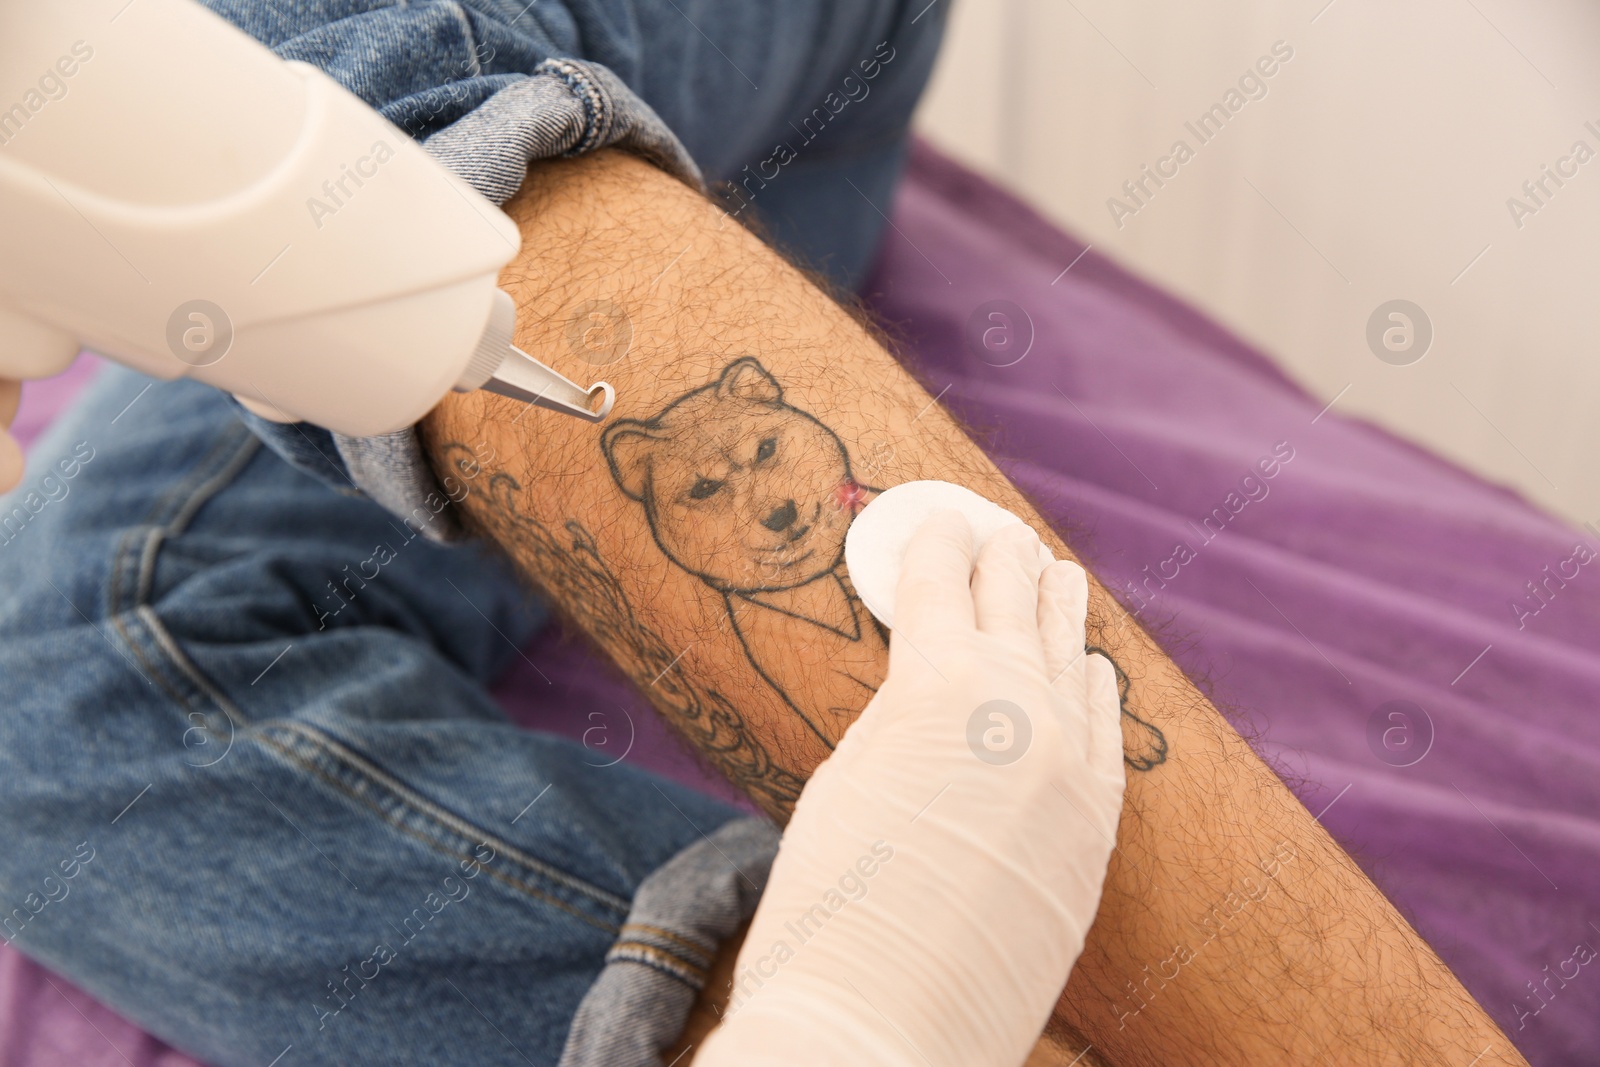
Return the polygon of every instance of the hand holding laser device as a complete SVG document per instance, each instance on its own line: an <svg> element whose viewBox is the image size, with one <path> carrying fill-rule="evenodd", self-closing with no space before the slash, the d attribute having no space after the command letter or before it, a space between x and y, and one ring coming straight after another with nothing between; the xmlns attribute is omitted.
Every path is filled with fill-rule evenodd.
<svg viewBox="0 0 1600 1067"><path fill-rule="evenodd" d="M249 410L276 421L305 420L352 437L386 433L414 424L449 391L491 390L594 421L608 413L614 396L605 382L583 389L511 346L516 308L496 279L521 246L516 224L380 115L313 66L284 60L191 0L72 0L68 3L0 0L0 380L49 376L67 367L82 344L157 378L191 377L235 394Z"/></svg>
<svg viewBox="0 0 1600 1067"><path fill-rule="evenodd" d="M887 681L804 788L737 962L728 1011L695 1060L704 1067L837 1063L930 1067L1023 1064L1046 1022L1093 923L1120 816L1124 779L1117 680L1109 660L1084 652L1087 581L1082 569L1069 561L1048 563L1037 536L1019 521L992 534L973 567L974 530L959 513L937 512L919 531L879 524L905 551L866 553L875 558L902 556ZM869 503L858 524L902 486Z"/></svg>

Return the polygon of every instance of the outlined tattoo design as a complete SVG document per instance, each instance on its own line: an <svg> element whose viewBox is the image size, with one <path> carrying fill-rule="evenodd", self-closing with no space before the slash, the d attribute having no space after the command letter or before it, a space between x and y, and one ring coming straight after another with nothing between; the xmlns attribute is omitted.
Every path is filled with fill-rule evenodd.
<svg viewBox="0 0 1600 1067"><path fill-rule="evenodd" d="M1131 769L1145 773L1168 759L1168 742L1160 728L1127 710L1127 698L1131 684L1128 675L1107 650L1091 644L1085 644L1085 655L1099 653L1111 663L1116 676L1123 734L1124 761Z"/></svg>
<svg viewBox="0 0 1600 1067"><path fill-rule="evenodd" d="M493 473L481 498L488 506L488 520L504 543L516 546L523 568L538 578L556 604L578 621L666 715L669 721L739 788L771 812L790 812L803 786L802 779L775 763L764 745L751 732L735 704L716 689L695 685L663 638L639 620L621 582L599 554L594 538L581 523L569 519L559 535L545 524L524 514L518 500L523 487L510 474ZM470 479L482 471L469 447L459 442L442 446L448 463Z"/></svg>
<svg viewBox="0 0 1600 1067"><path fill-rule="evenodd" d="M889 635L856 595L843 563L844 535L859 510L882 490L857 482L848 451L838 435L811 414L786 402L780 383L752 356L729 363L714 381L679 396L647 420L615 419L600 441L613 480L626 497L641 505L656 544L669 560L722 595L727 629L737 636L752 668L829 749L884 681ZM798 797L804 781L775 762L732 701L716 689L696 685L666 642L638 618L621 582L600 555L594 538L581 523L569 519L560 533L522 512L519 483L508 473L496 472L481 497L500 542L516 548L520 562L630 675L690 741L739 787L772 812L787 812ZM1126 766L1147 772L1168 760L1169 744L1159 727L1128 710L1130 678L1108 651L1086 645L1111 661L1117 677ZM473 450L461 442L441 446L447 462L469 481L485 472Z"/></svg>
<svg viewBox="0 0 1600 1067"><path fill-rule="evenodd" d="M755 358L745 357L728 364L715 381L679 396L648 420L618 419L602 435L602 448L616 484L627 497L642 505L655 542L670 561L723 595L729 621L753 667L829 749L882 683L889 634L858 599L842 563L845 532L859 509L880 491L856 481L842 439L813 415L784 401L782 386Z"/></svg>

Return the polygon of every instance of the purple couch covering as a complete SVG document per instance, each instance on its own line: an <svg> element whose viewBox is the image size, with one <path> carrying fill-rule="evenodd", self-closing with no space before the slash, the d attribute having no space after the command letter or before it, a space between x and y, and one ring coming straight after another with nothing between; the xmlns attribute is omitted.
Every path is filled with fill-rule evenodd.
<svg viewBox="0 0 1600 1067"><path fill-rule="evenodd" d="M1600 536L1556 522L1523 501L1369 425L1326 412L1261 356L1200 315L1118 269L981 180L921 148L895 206L896 223L871 287L876 308L899 327L918 372L1005 457L1008 471L1073 538L1103 577L1126 594L1239 724L1537 1065L1592 1063L1600 1044L1600 962L1537 997L1527 984L1558 973L1581 941L1600 950L1600 721L1592 712L1600 685L1600 558L1539 601L1525 587L1572 558L1581 541L1600 552ZM726 795L666 734L639 699L577 643L550 634L528 651L550 681L521 665L500 692L518 722L579 737L594 747ZM0 951L0 1044L4 1064L176 1067L193 1063L6 948ZM994 298L1018 304L1033 321L1033 347L1019 363L1000 368L976 357L963 340L974 309ZM29 386L23 428L37 427L93 370L86 362L61 380ZM1275 476L1240 484L1277 445ZM624 713L590 720L593 707Z"/></svg>

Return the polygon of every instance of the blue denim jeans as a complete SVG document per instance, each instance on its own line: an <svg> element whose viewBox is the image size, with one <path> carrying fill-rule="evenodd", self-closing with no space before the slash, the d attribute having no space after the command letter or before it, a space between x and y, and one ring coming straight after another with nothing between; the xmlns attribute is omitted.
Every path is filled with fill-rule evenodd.
<svg viewBox="0 0 1600 1067"><path fill-rule="evenodd" d="M344 454L268 446L229 399L188 382L162 383L108 369L32 452L32 469L56 468L67 487L0 548L0 936L170 1042L216 1065L325 1063L658 1064L722 939L751 911L776 840L768 825L627 765L596 769L581 746L509 725L487 689L547 615L482 548L408 538L374 582L322 629L314 606L328 581L400 534L389 512L345 481ZM903 152L907 121L936 47L944 6L881 0L803 0L776 6L724 0L576 0L424 2L213 0L212 6L284 55L318 63L489 189L532 159L617 143L684 177L734 178L769 164L775 144L814 134L777 177L745 185L735 205L759 212L770 233L848 286L867 265ZM844 81L882 41L896 53L862 99Z"/></svg>

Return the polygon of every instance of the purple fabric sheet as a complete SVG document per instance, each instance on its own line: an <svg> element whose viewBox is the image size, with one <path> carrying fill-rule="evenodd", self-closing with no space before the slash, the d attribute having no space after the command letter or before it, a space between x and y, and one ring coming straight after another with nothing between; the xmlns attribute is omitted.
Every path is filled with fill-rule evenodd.
<svg viewBox="0 0 1600 1067"><path fill-rule="evenodd" d="M895 205L896 225L871 286L875 307L899 328L919 374L985 437L1015 479L1066 529L1104 578L1126 594L1304 800L1409 917L1536 1065L1591 1063L1600 1042L1600 965L1531 989L1561 971L1580 942L1600 949L1600 722L1591 712L1600 689L1600 559L1539 601L1526 588L1600 538L1552 519L1519 499L1369 425L1342 417L1288 382L1267 360L1203 317L1113 266L993 187L921 148ZM527 726L554 730L725 796L610 670L598 670L583 645L550 634L528 651L551 681L521 666L500 691L509 712ZM192 1063L9 949L0 950L0 1044L6 1064L178 1067ZM974 311L989 300L1010 300L1032 319L1032 347L1021 361L1003 368L979 358L964 340ZM89 371L28 387L25 422L41 423ZM1256 466L1275 449L1293 455L1264 480ZM586 714L596 707L620 711L601 723Z"/></svg>

